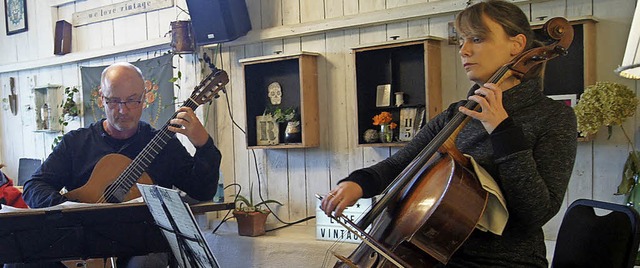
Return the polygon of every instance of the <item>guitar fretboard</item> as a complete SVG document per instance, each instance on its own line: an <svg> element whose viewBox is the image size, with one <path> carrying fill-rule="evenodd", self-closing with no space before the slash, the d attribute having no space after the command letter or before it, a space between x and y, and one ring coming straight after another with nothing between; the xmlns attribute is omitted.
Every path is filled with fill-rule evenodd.
<svg viewBox="0 0 640 268"><path fill-rule="evenodd" d="M179 125L170 124L171 119L176 118L178 112L175 112L171 117L151 140L135 158L116 180L113 185L126 192L133 187L140 177L150 165L158 154L159 154L169 141L176 134L168 129L169 125L176 127L182 127ZM190 98L185 101L182 107L189 107L195 110L199 105ZM114 196L105 196L105 200L111 200ZM113 193L122 192L120 191L109 191ZM117 200L120 202L123 200Z"/></svg>

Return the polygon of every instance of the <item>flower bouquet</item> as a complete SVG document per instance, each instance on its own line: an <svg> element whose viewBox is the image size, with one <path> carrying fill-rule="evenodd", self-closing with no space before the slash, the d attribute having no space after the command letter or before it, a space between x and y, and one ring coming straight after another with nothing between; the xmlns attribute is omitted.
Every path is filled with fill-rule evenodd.
<svg viewBox="0 0 640 268"><path fill-rule="evenodd" d="M379 136L381 141L387 143L393 141L393 131L397 126L397 124L393 122L392 113L384 111L379 114L373 117L373 125L380 126L380 132Z"/></svg>

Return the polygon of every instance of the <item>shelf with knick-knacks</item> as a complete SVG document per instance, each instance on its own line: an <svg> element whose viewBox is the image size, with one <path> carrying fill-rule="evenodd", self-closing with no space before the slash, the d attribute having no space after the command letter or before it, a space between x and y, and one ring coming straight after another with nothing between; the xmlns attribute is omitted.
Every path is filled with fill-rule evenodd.
<svg viewBox="0 0 640 268"><path fill-rule="evenodd" d="M441 61L440 48L442 39L437 37L424 37L415 39L395 40L378 44L371 44L352 48L355 62L357 122L357 135L356 145L363 147L377 147L381 146L394 147L403 146L410 141L424 123L442 111L441 78Z"/></svg>
<svg viewBox="0 0 640 268"><path fill-rule="evenodd" d="M35 119L36 127L35 132L49 132L54 133L60 131L60 126L58 122L59 112L58 105L60 102L60 91L62 87L61 85L49 84L37 86L33 87L35 98Z"/></svg>
<svg viewBox="0 0 640 268"><path fill-rule="evenodd" d="M317 58L319 54L310 52L301 52L293 54L283 54L243 59L239 61L243 65L245 86L246 131L247 147L254 149L284 149L317 147L319 143L318 93Z"/></svg>

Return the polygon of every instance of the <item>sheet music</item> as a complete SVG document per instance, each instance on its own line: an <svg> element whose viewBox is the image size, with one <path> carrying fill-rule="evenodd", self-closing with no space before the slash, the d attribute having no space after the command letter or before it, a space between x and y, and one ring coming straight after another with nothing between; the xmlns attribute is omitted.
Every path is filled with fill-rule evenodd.
<svg viewBox="0 0 640 268"><path fill-rule="evenodd" d="M182 240L188 253L192 254L199 267L219 267L202 234L188 205L182 202L178 191L161 187L156 185L137 184L138 187L150 211L156 222L160 227L179 263L180 267L193 267L184 259L180 257L184 255L180 248L178 237L174 232L187 238ZM171 224L172 219L175 223L177 230ZM163 204L165 205L169 216L165 211Z"/></svg>
<svg viewBox="0 0 640 268"><path fill-rule="evenodd" d="M35 208L18 208L2 204L0 208L0 213L18 213L23 212L28 213L42 211L52 211L70 209L76 208L97 207L103 207L119 205L115 203L84 203L69 201L67 201L60 204L54 206L34 209ZM124 202L119 204L130 203L138 203L143 202L143 198L139 198Z"/></svg>

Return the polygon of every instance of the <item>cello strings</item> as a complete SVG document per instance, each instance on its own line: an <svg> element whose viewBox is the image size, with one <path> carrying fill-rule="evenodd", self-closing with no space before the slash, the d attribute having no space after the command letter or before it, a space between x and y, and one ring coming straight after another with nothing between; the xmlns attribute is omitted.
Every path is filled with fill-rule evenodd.
<svg viewBox="0 0 640 268"><path fill-rule="evenodd" d="M322 266L320 267L327 267L327 263L329 262L331 257L334 257L340 259L336 254L338 254L337 249L338 249L340 245L344 244L347 239L344 235L343 235L338 238L338 239L334 241L330 247L326 250L325 255ZM362 214L359 215L354 219L358 221L365 215L364 211ZM365 213L369 208L370 210L375 202L374 201L365 209ZM320 195L316 195L317 198L321 200L324 198ZM361 240L363 239L356 235L356 237L360 238ZM376 198L372 198L372 200L374 199Z"/></svg>
<svg viewBox="0 0 640 268"><path fill-rule="evenodd" d="M351 222L347 218L343 216L345 223L340 218L335 218L333 219L344 227L349 231L358 237L367 245L372 249L389 261L398 267L402 268L406 267L406 264L401 264L402 260L397 260L385 252L383 247L381 246L374 245L375 239L371 238L372 242L366 237L365 233L361 234L354 230L349 226L346 223L349 223L355 226L355 223Z"/></svg>
<svg viewBox="0 0 640 268"><path fill-rule="evenodd" d="M330 257L330 253L332 256L335 251L333 250L336 248L346 240L346 239L343 234L343 236L338 237L338 239L333 242L325 252L323 263L321 267L327 267L327 262L328 264ZM319 200L323 200L324 198L323 196L319 194L315 194L316 198ZM330 216L328 216L332 218L334 217Z"/></svg>

